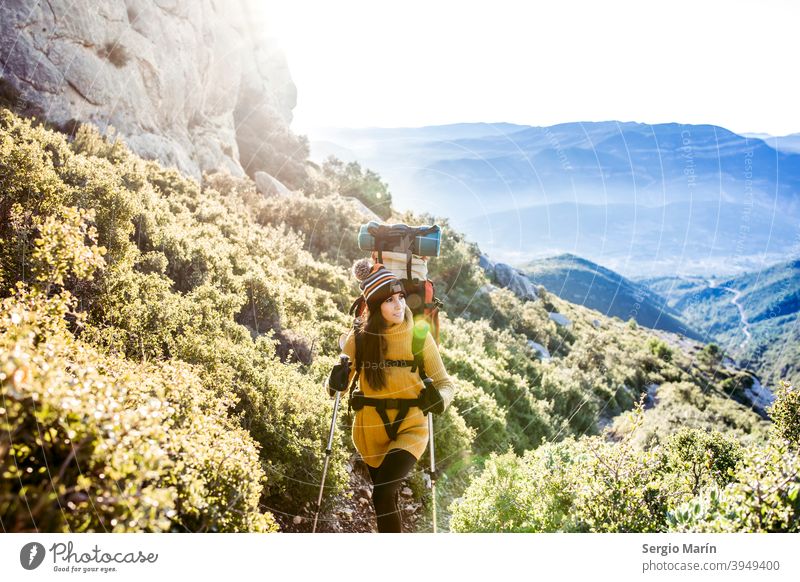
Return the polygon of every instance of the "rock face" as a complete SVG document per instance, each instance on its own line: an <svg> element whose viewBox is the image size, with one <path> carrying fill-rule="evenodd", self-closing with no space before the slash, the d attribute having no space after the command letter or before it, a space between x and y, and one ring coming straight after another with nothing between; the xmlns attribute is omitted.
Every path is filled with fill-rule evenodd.
<svg viewBox="0 0 800 582"><path fill-rule="evenodd" d="M58 126L69 127L77 121L93 123L102 130L112 125L136 154L179 168L184 174L199 178L203 170L227 170L238 177L256 156L265 131L288 131L297 94L283 55L262 33L268 12L254 0L84 0L33 2L26 0L6 0L0 4L0 72L3 95L13 94L20 107Z"/></svg>
<svg viewBox="0 0 800 582"><path fill-rule="evenodd" d="M498 263L488 270L489 274L493 275L498 285L509 289L522 300L536 300L538 296L536 287L533 284L527 277L509 265L502 263Z"/></svg>

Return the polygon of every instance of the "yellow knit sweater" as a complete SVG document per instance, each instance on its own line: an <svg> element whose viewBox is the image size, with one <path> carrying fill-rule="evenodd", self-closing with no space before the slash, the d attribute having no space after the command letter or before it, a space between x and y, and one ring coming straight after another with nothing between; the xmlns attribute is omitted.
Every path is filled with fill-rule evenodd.
<svg viewBox="0 0 800 582"><path fill-rule="evenodd" d="M372 467L378 467L389 450L397 448L406 450L419 459L424 452L428 442L428 429L427 420L418 407L411 408L401 423L395 440L389 440L384 424L375 408L371 406L364 406L355 416L352 431L353 442L365 462ZM388 367L384 369L386 385L382 390L376 390L369 385L364 374L360 374L359 387L368 398L417 398L423 387L419 374L411 371L411 367ZM406 307L405 317L402 323L390 325L384 332L386 344L385 360L413 360L412 341L414 322L410 308ZM446 409L453 400L454 386L444 367L435 341L429 332L425 340L423 352L426 373L430 376L441 395ZM348 387L355 373L355 338L352 329L346 338L343 351L352 362ZM399 411L392 409L385 411L390 421L394 421Z"/></svg>

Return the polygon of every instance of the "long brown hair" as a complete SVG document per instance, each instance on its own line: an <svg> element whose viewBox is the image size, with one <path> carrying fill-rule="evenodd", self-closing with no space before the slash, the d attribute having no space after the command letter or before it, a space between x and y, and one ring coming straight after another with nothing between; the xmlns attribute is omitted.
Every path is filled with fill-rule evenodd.
<svg viewBox="0 0 800 582"><path fill-rule="evenodd" d="M384 336L384 332L387 326L379 308L372 311L367 308L361 324L356 331L361 340L360 344L362 373L371 388L378 390L383 389L386 385L383 361L383 357L386 347L386 340Z"/></svg>

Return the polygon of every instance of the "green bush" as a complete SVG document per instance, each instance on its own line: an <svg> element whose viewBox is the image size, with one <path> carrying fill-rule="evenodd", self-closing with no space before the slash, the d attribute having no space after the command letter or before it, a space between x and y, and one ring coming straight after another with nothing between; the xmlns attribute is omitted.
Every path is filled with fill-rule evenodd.
<svg viewBox="0 0 800 582"><path fill-rule="evenodd" d="M3 300L0 321L0 378L3 404L0 419L0 517L8 531L273 531L277 528L271 514L260 512L258 503L265 478L258 459L258 448L249 435L224 414L231 400L203 389L194 370L184 365L140 365L112 356L105 356L70 336L64 318L70 311L70 300L59 295L48 298L20 287L14 296Z"/></svg>
<svg viewBox="0 0 800 582"><path fill-rule="evenodd" d="M500 456L492 454L485 464L483 473L470 484L462 499L456 501L450 508L451 514L450 529L455 532L473 532L477 533L517 531L525 526L524 517L527 513L526 508L530 503L533 496L531 480L523 476L524 467L517 456L510 452Z"/></svg>
<svg viewBox="0 0 800 582"><path fill-rule="evenodd" d="M786 441L775 439L766 446L750 448L745 451L743 460L733 475L732 481L723 489L715 484L703 489L698 496L684 503L669 514L670 531L691 532L776 532L795 533L800 531L800 450Z"/></svg>
<svg viewBox="0 0 800 582"><path fill-rule="evenodd" d="M298 193L290 197L268 198L261 203L257 218L262 225L283 226L303 234L306 250L315 256L346 268L350 267L355 260L364 256L364 251L359 250L357 242L359 228L366 220L363 216L359 215L352 202L335 195L322 198L310 198Z"/></svg>
<svg viewBox="0 0 800 582"><path fill-rule="evenodd" d="M507 331L497 332L484 320L474 322L462 319L442 319L441 350L443 361L449 373L454 374L478 387L491 396L506 413L508 441L518 453L538 445L543 437L547 438L556 433L551 403L540 396L536 382L539 363L529 357L529 351L523 339Z"/></svg>
<svg viewBox="0 0 800 582"><path fill-rule="evenodd" d="M720 383L720 389L726 394L741 401L746 401L746 390L752 387L754 382L753 377L745 373L739 373L731 377L724 380Z"/></svg>
<svg viewBox="0 0 800 582"><path fill-rule="evenodd" d="M724 353L716 343L708 343L699 354L698 359L704 364L710 367L717 367L723 359Z"/></svg>
<svg viewBox="0 0 800 582"><path fill-rule="evenodd" d="M718 431L708 432L690 428L683 428L667 440L666 447L671 472L676 473L681 486L692 496L696 495L704 488L713 482L721 488L731 481L733 470L743 457L742 448L736 440L726 437Z"/></svg>
<svg viewBox="0 0 800 582"><path fill-rule="evenodd" d="M800 445L800 393L792 386L786 383L781 383L780 387L776 392L776 399L768 411L775 423L774 428L775 433L778 438L785 439L795 446Z"/></svg>
<svg viewBox="0 0 800 582"><path fill-rule="evenodd" d="M328 404L301 368L285 368L276 356L276 342L268 338L290 327L321 353L336 353L335 337L347 325L341 310L350 298L332 294L346 287L347 276L314 259L304 248L304 238L282 227L262 226L253 221L260 210L246 205L257 200L242 182L210 175L203 188L176 173L132 156L120 141L109 141L92 129L79 130L71 149L64 138L4 112L1 122L0 211L6 220L0 228L3 286L43 277L54 288L72 292L85 319L74 333L105 352L140 362L181 361L194 365L201 384L216 394L232 394L231 408L219 412L236 420L259 441L261 460L271 476L260 492L264 500L288 491L294 481L308 484L297 488L294 507L314 498L314 483L321 473L320 442L327 433ZM332 462L329 481L334 488L344 485L344 450ZM255 304L257 325L252 332L242 325ZM319 289L304 281L308 276L325 283L328 289ZM96 228L96 245L76 245L80 238L91 239ZM68 267L63 273L50 268L56 258ZM97 267L99 261L105 264L90 277L80 270ZM49 266L31 272L31 265ZM37 238L46 246L34 247Z"/></svg>
<svg viewBox="0 0 800 582"><path fill-rule="evenodd" d="M460 414L471 428L475 430L474 448L475 452L483 454L503 450L508 446L506 411L498 405L497 401L483 390L470 382L451 375L457 389L454 396L454 403Z"/></svg>
<svg viewBox="0 0 800 582"><path fill-rule="evenodd" d="M570 469L574 461L574 455L580 454L573 440L555 444L549 443L527 453L521 458L510 452L502 455L492 454L485 464L484 470L469 486L461 498L454 501L450 508L452 515L449 528L455 532L519 532L574 531L575 527L570 514L573 498L570 476Z"/></svg>
<svg viewBox="0 0 800 582"><path fill-rule="evenodd" d="M636 450L628 440L617 443L604 442L598 437L587 437L584 443L590 454L587 461L573 468L577 472L574 511L578 529L582 531L601 532L652 532L665 531L666 512L672 492L663 486L661 475L664 470L663 457L655 452Z"/></svg>
<svg viewBox="0 0 800 582"><path fill-rule="evenodd" d="M665 362L672 362L673 351L668 347L666 343L656 338L651 338L648 342L647 346L651 353Z"/></svg>
<svg viewBox="0 0 800 582"><path fill-rule="evenodd" d="M559 433L566 435L573 434L582 434L593 431L598 417L598 406L591 385L587 384L578 370L567 368L547 367L542 374L541 386L544 395L552 404L552 411L558 420L559 426Z"/></svg>

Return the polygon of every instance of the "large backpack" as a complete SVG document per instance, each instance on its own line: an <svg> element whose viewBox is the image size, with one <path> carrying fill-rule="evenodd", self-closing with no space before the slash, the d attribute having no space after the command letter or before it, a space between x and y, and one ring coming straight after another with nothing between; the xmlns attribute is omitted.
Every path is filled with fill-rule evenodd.
<svg viewBox="0 0 800 582"><path fill-rule="evenodd" d="M439 226L410 227L406 225L383 225L372 222L361 227L358 246L363 250L372 251L372 258L389 270L402 282L406 295L406 302L414 317L415 329L412 335L412 360L384 360L386 366L410 366L412 373L416 371L425 385L431 382L425 370L423 352L426 336L430 332L438 345L439 337L439 311L444 304L435 294L435 285L427 276L427 258L414 252L430 252L432 256L438 256L441 230ZM410 407L419 405L418 399L383 399L366 397L357 388L362 366L361 355L363 351L360 346L362 339L357 329L367 307L362 295L352 304L349 313L354 316L353 327L355 338L355 360L356 370L350 386L348 408L358 410L365 405L374 406L384 423L389 439L395 440L400 425ZM389 421L385 409L400 409L393 423Z"/></svg>
<svg viewBox="0 0 800 582"><path fill-rule="evenodd" d="M436 295L434 282L427 277L427 257L438 256L442 230L438 225L413 227L404 224L384 225L374 221L362 226L359 233L359 248L372 252L372 259L381 264L401 280L406 293L406 303L411 310L416 323L422 320L426 321L437 345L439 340L439 310L443 307L443 303ZM357 318L361 318L366 308L366 304L361 295L351 306L350 314Z"/></svg>

